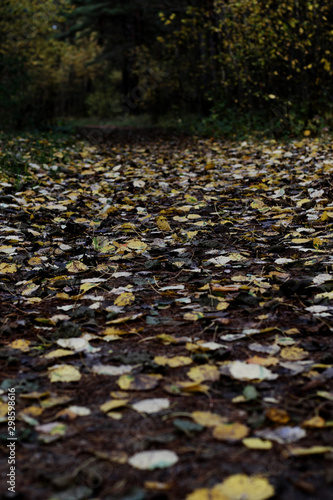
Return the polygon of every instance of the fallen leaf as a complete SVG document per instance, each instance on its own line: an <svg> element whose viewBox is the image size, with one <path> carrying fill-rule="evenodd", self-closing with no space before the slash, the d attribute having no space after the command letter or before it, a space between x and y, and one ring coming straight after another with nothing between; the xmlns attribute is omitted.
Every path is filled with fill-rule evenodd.
<svg viewBox="0 0 333 500"><path fill-rule="evenodd" d="M27 352L30 350L30 346L31 342L27 340L23 339L19 339L14 341L8 346L11 347L13 349L17 349L23 352Z"/></svg>
<svg viewBox="0 0 333 500"><path fill-rule="evenodd" d="M270 420L276 423L285 424L289 422L290 418L288 414L284 409L276 408L269 408L265 413L266 417Z"/></svg>
<svg viewBox="0 0 333 500"><path fill-rule="evenodd" d="M133 293L129 292L125 292L120 295L115 299L114 304L116 306L122 307L131 304L135 301L135 297Z"/></svg>
<svg viewBox="0 0 333 500"><path fill-rule="evenodd" d="M193 363L193 362L192 358L184 356L178 356L171 358L170 358L163 356L155 356L154 361L157 364L163 366L169 366L170 368L174 368L182 366L185 366Z"/></svg>
<svg viewBox="0 0 333 500"><path fill-rule="evenodd" d="M253 364L249 364L239 361L235 361L228 364L225 368L227 373L229 373L231 377L240 380L274 380L278 378L278 374L274 374L266 368L259 365ZM225 372L220 367L220 371Z"/></svg>
<svg viewBox="0 0 333 500"><path fill-rule="evenodd" d="M309 353L300 348L294 346L292 347L286 347L281 350L280 356L284 359L291 361L296 361L305 359L308 357Z"/></svg>
<svg viewBox="0 0 333 500"><path fill-rule="evenodd" d="M228 441L237 441L242 439L248 435L249 431L248 427L240 423L228 423L218 424L213 430L213 435L216 439Z"/></svg>
<svg viewBox="0 0 333 500"><path fill-rule="evenodd" d="M47 359L51 359L69 356L75 354L75 351L74 351L67 349L58 349L51 351L43 356Z"/></svg>
<svg viewBox="0 0 333 500"><path fill-rule="evenodd" d="M281 444L287 443L291 443L299 440L306 436L305 430L299 427L282 426L276 429L264 429L255 432L256 436L269 440L277 442Z"/></svg>
<svg viewBox="0 0 333 500"><path fill-rule="evenodd" d="M16 264L10 264L6 263L2 262L4 263L0 263L0 274L11 274L17 272L17 268Z"/></svg>
<svg viewBox="0 0 333 500"><path fill-rule="evenodd" d="M313 455L329 453L333 453L333 447L329 446L321 446L315 445L307 448L305 447L289 447L288 450L289 454L293 456L302 456Z"/></svg>
<svg viewBox="0 0 333 500"><path fill-rule="evenodd" d="M126 406L129 401L129 399L114 399L109 401L108 401L101 405L100 408L102 412L106 413L117 408L118 408Z"/></svg>
<svg viewBox="0 0 333 500"><path fill-rule="evenodd" d="M153 450L149 451L145 451L137 453L132 456L128 459L128 463L133 467L142 470L153 470L159 468L166 468L171 466L178 462L178 456L173 451L165 450Z"/></svg>
<svg viewBox="0 0 333 500"><path fill-rule="evenodd" d="M267 450L271 449L273 445L271 441L263 440L259 438L243 438L242 442L247 448L252 449L263 450Z"/></svg>
<svg viewBox="0 0 333 500"><path fill-rule="evenodd" d="M161 216L156 218L156 224L159 230L164 231L170 231L172 230L169 223L168 222L165 217Z"/></svg>
<svg viewBox="0 0 333 500"><path fill-rule="evenodd" d="M230 500L265 500L272 497L275 493L274 488L271 486L266 478L259 476L248 476L244 474L235 474L224 480L222 484L217 485L212 489L213 495L215 490L221 492Z"/></svg>
<svg viewBox="0 0 333 500"><path fill-rule="evenodd" d="M220 492L216 490L214 491L211 489L205 488L201 488L187 495L185 500L230 500L229 498L225 496L223 492Z"/></svg>
<svg viewBox="0 0 333 500"><path fill-rule="evenodd" d="M170 401L166 398L151 398L149 399L145 399L131 405L132 408L140 413L145 413L152 414L157 413L170 407Z"/></svg>
<svg viewBox="0 0 333 500"><path fill-rule="evenodd" d="M66 269L67 269L69 273L73 273L74 274L88 270L88 266L83 263L84 262L76 261L71 261L66 265Z"/></svg>
<svg viewBox="0 0 333 500"><path fill-rule="evenodd" d="M227 418L222 416L218 414L205 411L194 411L191 415L194 421L199 424L206 427L215 427L220 424L224 424L227 422Z"/></svg>
<svg viewBox="0 0 333 500"><path fill-rule="evenodd" d="M218 368L214 365L204 364L206 365L200 365L192 368L187 372L188 377L197 382L208 381L206 380L214 381L218 380L220 378L220 374Z"/></svg>
<svg viewBox="0 0 333 500"><path fill-rule="evenodd" d="M317 428L321 428L325 427L326 423L324 419L322 417L318 416L315 416L310 419L304 421L302 424L304 427Z"/></svg>
<svg viewBox="0 0 333 500"><path fill-rule="evenodd" d="M149 375L142 374L132 375L128 375L124 374L118 379L117 383L122 390L146 391L153 389L158 386L159 381L156 377Z"/></svg>
<svg viewBox="0 0 333 500"><path fill-rule="evenodd" d="M97 365L93 365L91 369L92 372L101 375L117 376L125 374L130 372L134 369L132 365L122 365L118 366L108 365L99 364Z"/></svg>
<svg viewBox="0 0 333 500"><path fill-rule="evenodd" d="M190 313L185 313L183 317L185 320L192 321L196 321L200 319L204 318L204 314L200 312L188 312Z"/></svg>
<svg viewBox="0 0 333 500"><path fill-rule="evenodd" d="M78 369L71 365L66 365L55 365L49 368L48 367L50 382L72 382L77 381L81 379L81 375Z"/></svg>

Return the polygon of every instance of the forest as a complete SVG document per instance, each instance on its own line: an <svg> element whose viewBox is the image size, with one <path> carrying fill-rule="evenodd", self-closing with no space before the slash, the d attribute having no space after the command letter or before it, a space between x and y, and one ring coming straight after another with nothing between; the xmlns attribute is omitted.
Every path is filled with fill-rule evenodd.
<svg viewBox="0 0 333 500"><path fill-rule="evenodd" d="M330 500L333 481L333 217L332 74L333 2L306 0L132 0L1 0L0 5L0 451L0 500Z"/></svg>
<svg viewBox="0 0 333 500"><path fill-rule="evenodd" d="M18 128L66 124L85 119L85 123L106 124L147 123L173 127L195 133L211 134L213 130L229 136L254 130L277 137L307 133L313 136L332 127L332 80L333 6L331 1L282 0L196 0L182 1L108 0L97 2L93 0L44 0L3 0L0 9L0 126Z"/></svg>

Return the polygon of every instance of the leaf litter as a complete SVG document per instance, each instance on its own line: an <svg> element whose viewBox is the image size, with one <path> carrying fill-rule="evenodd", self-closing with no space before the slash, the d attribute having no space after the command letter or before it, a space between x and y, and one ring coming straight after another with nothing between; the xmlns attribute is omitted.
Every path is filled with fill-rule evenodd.
<svg viewBox="0 0 333 500"><path fill-rule="evenodd" d="M15 387L17 396L18 484L25 499L52 499L58 490L64 498L80 485L85 487L85 498L154 499L159 490L169 500L293 498L303 500L310 490L319 500L328 498L332 482L333 397L330 388L333 375L333 254L333 152L329 141L305 138L281 145L273 141L225 143L212 139L163 138L98 146L64 140L49 163L41 163L18 180L0 172L0 257L1 349L0 424L7 426L7 387ZM41 143L13 138L10 147L29 159L42 147ZM97 489L84 479L98 473L101 480ZM0 155L8 146L5 139L0 140Z"/></svg>

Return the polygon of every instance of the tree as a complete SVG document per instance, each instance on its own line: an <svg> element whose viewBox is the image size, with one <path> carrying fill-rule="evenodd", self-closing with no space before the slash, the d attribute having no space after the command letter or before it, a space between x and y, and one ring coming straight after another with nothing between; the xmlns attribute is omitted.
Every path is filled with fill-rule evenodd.
<svg viewBox="0 0 333 500"><path fill-rule="evenodd" d="M70 3L66 0L46 0L42 3L36 0L7 0L0 6L0 31L2 35L0 39L0 100L2 112L1 117L2 126L15 126L34 125L44 121L49 121L58 114L64 114L81 107L84 100L82 93L88 80L93 77L98 68L86 65L90 60L97 57L100 51L93 34L88 38L83 38L78 46L73 42L57 40L54 35L61 30L65 20L65 14L69 13L71 9ZM81 99L73 99L77 94L81 95Z"/></svg>

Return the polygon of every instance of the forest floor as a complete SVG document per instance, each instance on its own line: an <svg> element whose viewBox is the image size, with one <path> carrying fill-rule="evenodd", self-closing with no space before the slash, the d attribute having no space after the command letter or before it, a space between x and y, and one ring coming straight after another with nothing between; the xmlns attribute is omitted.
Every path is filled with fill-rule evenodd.
<svg viewBox="0 0 333 500"><path fill-rule="evenodd" d="M306 138L283 144L274 141L229 143L212 139L148 137L94 145L79 140L0 136L0 317L0 367L1 499L48 500L266 500L330 500L333 480L333 254L333 151L331 141Z"/></svg>

